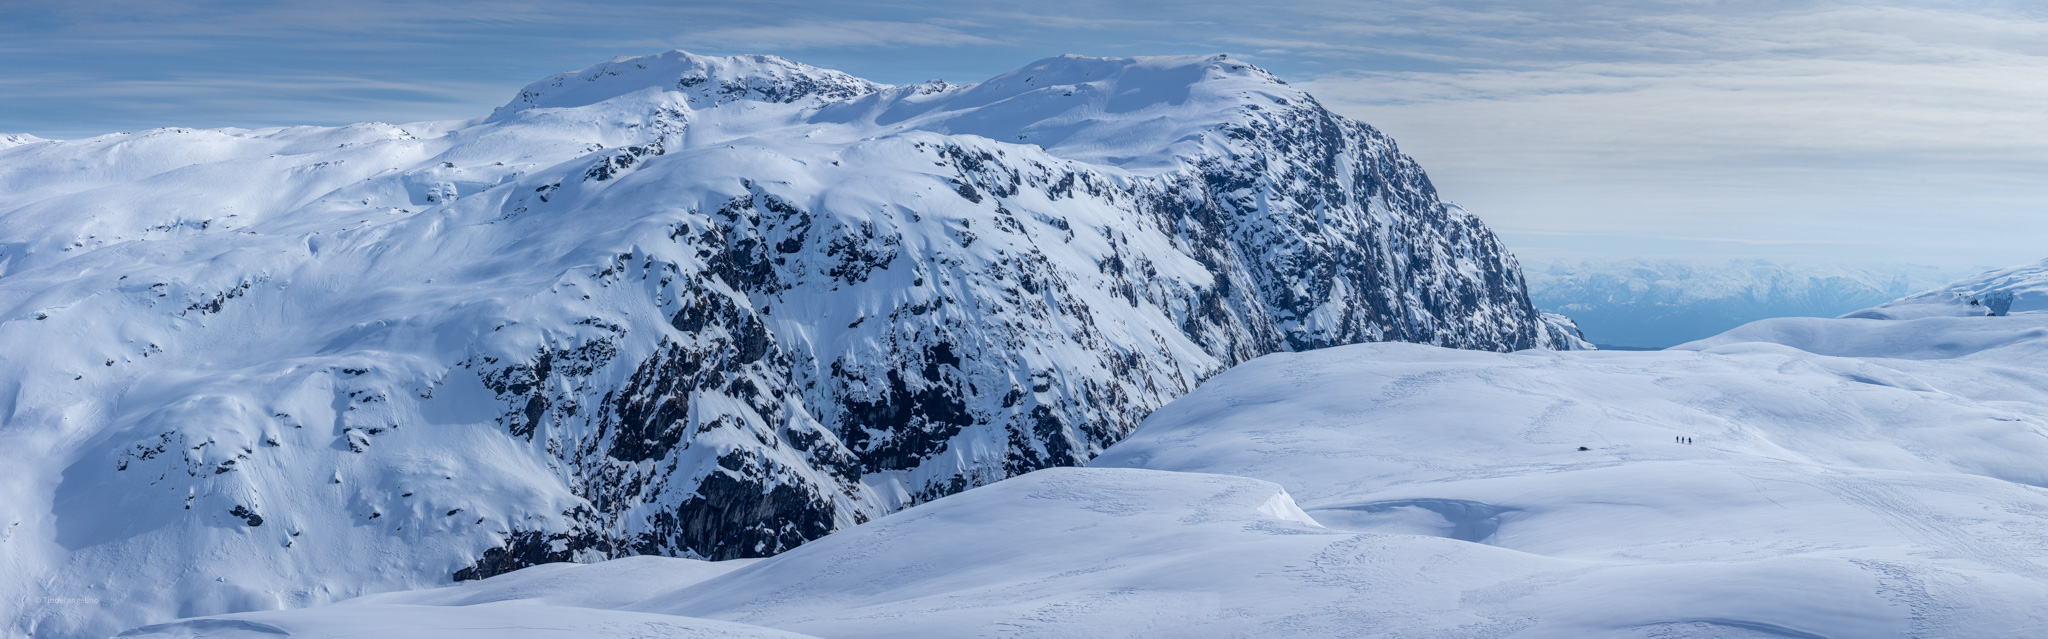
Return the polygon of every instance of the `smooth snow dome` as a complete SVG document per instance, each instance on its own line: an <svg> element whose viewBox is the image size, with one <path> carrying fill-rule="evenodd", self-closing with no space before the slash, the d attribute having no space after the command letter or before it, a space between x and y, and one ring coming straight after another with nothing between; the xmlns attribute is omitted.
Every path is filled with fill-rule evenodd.
<svg viewBox="0 0 2048 639"><path fill-rule="evenodd" d="M1824 637L2029 636L2048 622L2048 555L2040 532L2048 523L2048 418L2048 314L1934 318L1906 322L1796 318L1758 322L1718 338L1665 351L1483 354L1375 344L1269 356L1236 368L1154 414L1138 432L1091 464L1254 476L1285 485L1308 514L1327 526L1370 533L1435 535L1584 564L1576 571L1494 586L1519 593L1518 604L1547 603L1523 625L1475 637L1722 636ZM1759 339L1800 334L1797 344L1859 345L1810 352ZM1621 588L1608 579L1633 574L1659 575ZM1926 346L1957 341L1978 345L1935 354Z"/></svg>
<svg viewBox="0 0 2048 639"><path fill-rule="evenodd" d="M314 623L405 601L456 606L530 593L550 605L604 601L585 614L661 613L832 637L1302 637L1719 638L2032 637L2048 620L2048 394L2048 313L2018 312L2008 316L1948 316L1903 320L1791 318L1759 322L1717 339L1659 352L1541 351L1488 353L1391 342L1268 355L1236 367L1154 413L1137 432L1083 469L1047 469L918 506L719 575L677 560L535 568L475 583L290 612L233 615L192 624ZM672 568L675 582L577 592L579 583L644 583ZM392 637L425 636L397 623L347 622ZM1792 334L1822 353L1767 340ZM565 592L527 589L554 580Z"/></svg>

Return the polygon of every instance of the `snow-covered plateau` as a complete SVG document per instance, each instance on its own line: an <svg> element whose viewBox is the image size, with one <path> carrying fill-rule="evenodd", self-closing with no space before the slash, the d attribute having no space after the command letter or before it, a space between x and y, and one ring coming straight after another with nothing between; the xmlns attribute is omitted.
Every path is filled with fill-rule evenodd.
<svg viewBox="0 0 2048 639"><path fill-rule="evenodd" d="M1771 319L1667 351L1481 352L1403 343L1362 344L1264 356L1237 366L1162 408L1085 468L1049 468L921 504L768 558L719 562L653 557L539 566L449 587L377 595L320 607L185 620L133 630L127 637L752 636L885 637L1361 637L1730 638L2039 637L2048 625L2048 371L2048 311L1978 312L1984 298L2041 289L2048 262L1979 277L1873 309L1868 317Z"/></svg>
<svg viewBox="0 0 2048 639"><path fill-rule="evenodd" d="M540 80L490 115L472 121L244 130L165 129L69 141L0 137L0 504L0 619L9 635L96 636L180 617L311 606L369 594L479 579L538 564L650 555L718 561L773 556L824 537L823 562L897 525L863 526L900 509L1043 468L1079 466L1124 438L1152 411L1229 367L1265 354L1389 340L1497 352L1576 345L1569 322L1531 306L1516 261L1477 218L1441 200L1423 171L1381 132L1333 113L1265 71L1226 57L1049 58L978 84L885 85L768 56L709 57L673 52L618 60ZM1194 488L1174 474L1068 470L986 492L1158 491L1163 523L1213 511L1201 535L1262 550L1238 502L1285 504L1272 485L1223 477ZM1040 503L1044 523L1109 507L1064 497ZM1059 566L1131 550L1103 540L1077 542ZM369 620L419 617L422 629L469 612L389 608ZM976 498L923 508L907 522L978 511ZM967 571L979 540L930 544ZM1296 553L1324 533L1299 517L1270 525L1314 534L1280 545ZM809 580L818 590L883 575L863 569ZM710 610L719 603L678 595L654 612ZM589 612L592 625L652 623L644 616ZM680 633L725 633L730 626L663 621ZM550 616L489 609L493 623Z"/></svg>

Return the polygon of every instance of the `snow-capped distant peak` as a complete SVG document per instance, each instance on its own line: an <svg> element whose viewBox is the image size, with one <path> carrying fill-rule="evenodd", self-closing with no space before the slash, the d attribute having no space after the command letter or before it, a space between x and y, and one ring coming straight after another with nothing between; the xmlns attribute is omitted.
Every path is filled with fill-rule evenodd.
<svg viewBox="0 0 2048 639"><path fill-rule="evenodd" d="M8 148L28 144L45 141L45 140L36 136L27 134L0 134L0 148Z"/></svg>
<svg viewBox="0 0 2048 639"><path fill-rule="evenodd" d="M1661 348L1706 338L1751 321L1773 317L1828 317L1881 303L1943 282L1963 273L1937 267L1903 264L1805 264L1746 259L1634 259L1618 260L1545 258L1536 256L1523 260L1531 299L1538 307L1568 313L1595 343L1613 346Z"/></svg>
<svg viewBox="0 0 2048 639"><path fill-rule="evenodd" d="M1077 106L1092 119L1142 113L1176 119L1236 110L1250 104L1269 102L1279 105L1313 101L1264 70L1220 54L1207 56L1150 56L1127 58L1098 58L1070 55L1046 58L966 88L947 105L954 110L1023 100L1042 109L1051 105Z"/></svg>
<svg viewBox="0 0 2048 639"><path fill-rule="evenodd" d="M871 128L867 135L914 130L979 136L1003 142L1039 146L1059 157L1112 166L1141 173L1167 171L1202 158L1232 157L1226 139L1258 137L1257 133L1322 111L1314 99L1264 70L1226 55L1100 58L1071 55L1046 58L975 84L957 85L938 80L894 87L768 55L704 56L677 50L651 56L620 58L579 71L554 75L526 87L510 103L496 110L488 121L504 121L534 109L577 109L639 95L700 113L733 103L792 106L750 115L751 109L725 109L717 127L727 135L758 135L764 127L852 125ZM628 113L645 107L620 105Z"/></svg>
<svg viewBox="0 0 2048 639"><path fill-rule="evenodd" d="M1934 316L1994 316L2025 312L2048 311L2048 259L2040 262L1992 270L1927 291L1849 314L1843 317L1870 319L1909 319Z"/></svg>
<svg viewBox="0 0 2048 639"><path fill-rule="evenodd" d="M1240 79L1285 86L1279 78L1256 66L1233 59L1223 54L1203 56L1144 56L1128 58L1100 58L1075 55L1067 55L1045 58L977 85L977 89L1005 92L1090 84L1110 80L1136 93L1148 88L1183 89L1213 80Z"/></svg>
<svg viewBox="0 0 2048 639"><path fill-rule="evenodd" d="M1058 156L1143 173L1172 170L1189 161L1233 155L1225 146L1231 137L1257 137L1250 131L1271 129L1322 111L1315 100L1262 69L1224 55L1099 58L1069 55L1042 59L977 84L913 93L901 89L823 109L818 118L836 121L869 121L886 126L906 126L952 134L976 135L1003 142L1036 145Z"/></svg>
<svg viewBox="0 0 2048 639"><path fill-rule="evenodd" d="M850 99L877 92L889 87L837 71L823 69L769 55L705 56L674 49L657 55L619 58L581 70L553 75L525 87L511 102L495 111L490 119L497 120L528 109L586 106L650 88L684 93L693 108L738 101L754 101L774 103L825 102Z"/></svg>

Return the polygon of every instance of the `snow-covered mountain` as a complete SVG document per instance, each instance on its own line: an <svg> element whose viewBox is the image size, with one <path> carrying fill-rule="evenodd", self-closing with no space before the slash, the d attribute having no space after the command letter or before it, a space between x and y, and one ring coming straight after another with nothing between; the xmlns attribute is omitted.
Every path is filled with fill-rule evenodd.
<svg viewBox="0 0 2048 639"><path fill-rule="evenodd" d="M1535 312L1513 259L1475 217L1441 201L1422 170L1379 131L1333 114L1263 70L1225 57L1050 58L979 84L887 86L769 56L710 58L671 51L546 78L478 121L257 130L167 129L73 141L7 137L0 159L0 467L0 615L13 633L74 637L187 615L311 605L359 594L487 576L535 563L643 554L722 559L768 556L904 507L1033 470L1084 463L1128 434L1146 414L1231 365L1268 353L1388 340L1497 351L1569 345L1567 325Z"/></svg>
<svg viewBox="0 0 2048 639"><path fill-rule="evenodd" d="M380 595L317 608L184 621L137 630L137 637L440 637L504 632L510 615L550 615L530 636L623 636L793 632L826 637L1210 637L1799 638L2033 637L2048 621L2048 365L2048 312L2016 310L2008 314L1916 313L1913 319L1789 318L1763 320L1708 340L1658 352L1485 352L1390 342L1262 356L1232 369L1150 415L1136 432L1084 467L1046 469L916 506L767 559L709 563L668 557L541 567L450 587ZM1971 281L2030 291L2048 282L2039 270L2020 269Z"/></svg>
<svg viewBox="0 0 2048 639"><path fill-rule="evenodd" d="M1940 287L1851 314L1845 317L1879 319L1902 319L1930 316L2000 316L2016 312L2048 311L2048 259L2040 262L1993 270L1959 280Z"/></svg>
<svg viewBox="0 0 2048 639"><path fill-rule="evenodd" d="M1949 269L1911 265L1852 266L1835 264L1804 264L1751 260L1710 261L1674 259L1531 259L1524 259L1531 300L1541 309L1562 312L1580 324L1593 343L1615 346L1660 348L1708 337L1751 321L1775 317L1833 317L1928 289L1967 273Z"/></svg>

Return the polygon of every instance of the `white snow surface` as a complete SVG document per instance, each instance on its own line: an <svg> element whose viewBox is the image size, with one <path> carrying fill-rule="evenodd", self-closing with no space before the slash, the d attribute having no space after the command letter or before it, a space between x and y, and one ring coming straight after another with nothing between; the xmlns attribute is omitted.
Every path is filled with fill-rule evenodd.
<svg viewBox="0 0 2048 639"><path fill-rule="evenodd" d="M1509 255L1474 216L1441 203L1419 168L1370 127L1336 117L1264 71L1227 57L1051 58L979 84L887 86L767 56L713 58L678 52L620 60L536 82L491 115L470 121L235 130L162 129L61 142L14 135L0 141L0 469L0 634L95 637L175 618L312 606L375 593L444 584L502 552L586 561L632 553L758 557L935 497L1040 467L1084 461L1135 428L1141 416L1236 361L1274 350L1389 338L1493 349L1538 347L1544 335ZM907 409L911 400L955 407L949 424ZM1252 508L1288 514L1266 493Z"/></svg>
<svg viewBox="0 0 2048 639"><path fill-rule="evenodd" d="M706 639L725 638L796 639L807 635L743 624L662 614L612 610L645 599L649 594L685 587L748 565L754 560L717 562L640 555L594 564L547 564L456 587L386 593L310 609L249 613L227 618L204 618L155 624L124 632L117 636L156 639L315 637L458 637L530 639L628 636L652 639Z"/></svg>
<svg viewBox="0 0 2048 639"><path fill-rule="evenodd" d="M2048 310L2048 259L2040 262L1993 270L1934 289L1844 316L1875 319L1901 319L1935 316L1983 316L1998 308L2007 313Z"/></svg>
<svg viewBox="0 0 2048 639"><path fill-rule="evenodd" d="M1774 319L1663 352L1478 352L1390 342L1269 355L1238 366L1154 413L1137 432L1082 469L1047 469L920 505L724 573L677 560L535 568L476 583L285 613L250 613L210 621L338 619L351 607L397 601L457 605L521 596L530 585L618 582L651 584L579 595L603 609L749 624L821 636L1751 638L2033 637L2048 624L2048 395L2048 313L2018 312L2005 317ZM389 636L424 636L387 623ZM674 583L652 584L663 570L675 570Z"/></svg>
<svg viewBox="0 0 2048 639"><path fill-rule="evenodd" d="M243 614L228 618L204 618L169 622L132 629L115 637L145 639L275 639L282 637L341 639L376 637L419 639L579 639L591 637L630 637L638 639L804 639L812 636L749 625L679 616L514 602L457 607L377 604L348 604L301 610Z"/></svg>

